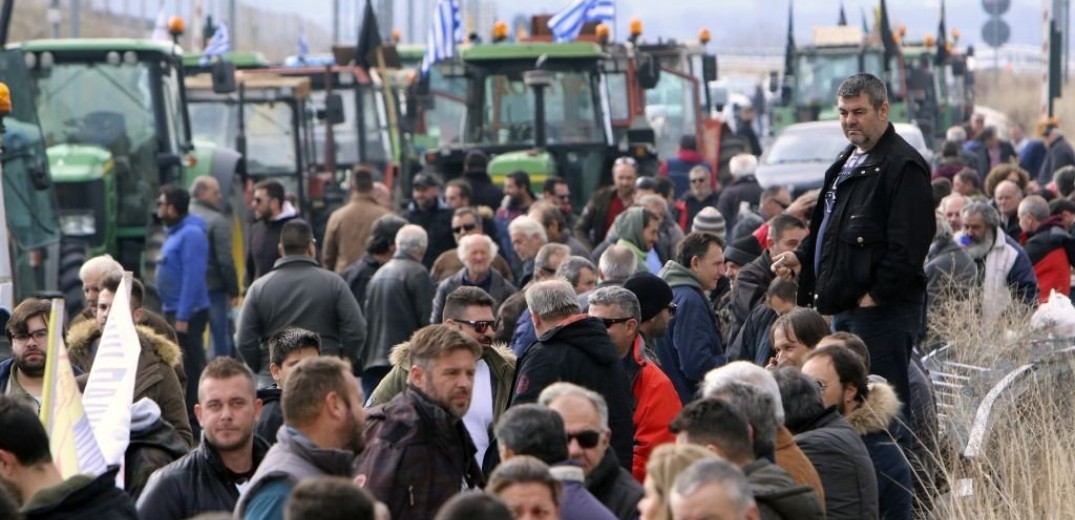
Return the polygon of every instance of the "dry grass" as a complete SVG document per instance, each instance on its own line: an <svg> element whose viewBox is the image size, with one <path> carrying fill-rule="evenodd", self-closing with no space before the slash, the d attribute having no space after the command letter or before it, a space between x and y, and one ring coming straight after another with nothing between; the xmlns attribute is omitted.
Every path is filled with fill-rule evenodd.
<svg viewBox="0 0 1075 520"><path fill-rule="evenodd" d="M992 425L981 455L969 462L960 455L964 446L950 444L935 455L953 491L964 489L963 483L972 482L973 494L952 493L936 504L932 518L979 520L1002 519L1075 519L1075 406L1073 391L1075 387L1075 356L1058 356L1060 361L1051 365L1039 362L1040 369L1029 372L1025 384L1016 386L996 403L997 419ZM976 303L965 301L949 301L930 316L930 332L950 338L950 359L960 363L993 369L992 377L979 378L993 383L977 387L977 392L961 391L955 398L946 400L955 407L944 410L951 425L968 429L974 421L978 404L991 385L1016 367L1043 359L1047 354L1075 344L1073 340L1052 340L1045 332L1030 330L1030 311L1013 312L992 323L983 323L976 311ZM941 443L951 441L960 435L947 435Z"/></svg>
<svg viewBox="0 0 1075 520"><path fill-rule="evenodd" d="M998 110L1006 114L1013 120L1023 124L1030 132L1041 118L1041 100L1042 84L1040 75L1017 75L1005 73L997 77L996 73L983 71L976 74L975 95L977 104ZM1063 97L1054 101L1054 113L1066 126L1069 133L1075 132L1075 91L1075 81L1069 81L1062 89Z"/></svg>

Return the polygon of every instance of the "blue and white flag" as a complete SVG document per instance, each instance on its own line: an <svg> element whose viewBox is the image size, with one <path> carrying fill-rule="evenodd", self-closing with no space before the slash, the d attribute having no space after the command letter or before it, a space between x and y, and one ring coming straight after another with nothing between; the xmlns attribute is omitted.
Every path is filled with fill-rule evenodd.
<svg viewBox="0 0 1075 520"><path fill-rule="evenodd" d="M301 33L298 39L298 52L297 57L300 63L306 63L306 61L310 51L308 42L306 37L304 33Z"/></svg>
<svg viewBox="0 0 1075 520"><path fill-rule="evenodd" d="M160 7L150 39L156 41L162 41L171 43L172 39L168 30L167 17L162 0Z"/></svg>
<svg viewBox="0 0 1075 520"><path fill-rule="evenodd" d="M207 65L212 57L221 56L227 53L231 50L231 44L226 23L222 23L216 27L216 30L210 39L203 53L200 63L203 66Z"/></svg>
<svg viewBox="0 0 1075 520"><path fill-rule="evenodd" d="M453 57L455 53L455 45L461 38L460 8L457 0L439 0L433 18L433 23L427 36L426 51L421 67L421 72L424 77L432 65L441 60Z"/></svg>
<svg viewBox="0 0 1075 520"><path fill-rule="evenodd" d="M555 41L559 42L572 41L577 37L584 24L589 22L606 23L614 22L615 15L615 0L575 0L572 4L549 19L548 25Z"/></svg>

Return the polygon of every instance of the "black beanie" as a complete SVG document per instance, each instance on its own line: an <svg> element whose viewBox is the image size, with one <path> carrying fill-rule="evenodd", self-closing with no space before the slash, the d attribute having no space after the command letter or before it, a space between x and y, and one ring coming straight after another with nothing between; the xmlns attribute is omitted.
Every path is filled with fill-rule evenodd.
<svg viewBox="0 0 1075 520"><path fill-rule="evenodd" d="M640 304L641 322L649 321L673 301L673 293L669 285L661 278L651 273L642 272L633 275L625 281L624 287L636 295Z"/></svg>

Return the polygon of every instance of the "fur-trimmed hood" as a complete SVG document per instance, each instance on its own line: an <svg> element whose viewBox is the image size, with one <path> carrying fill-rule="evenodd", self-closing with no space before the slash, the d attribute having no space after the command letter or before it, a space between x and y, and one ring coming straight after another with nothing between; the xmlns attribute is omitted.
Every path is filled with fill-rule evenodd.
<svg viewBox="0 0 1075 520"><path fill-rule="evenodd" d="M411 345L409 341L398 344L392 348L389 354L389 362L394 366L400 366L408 369L412 365L411 358ZM516 367L516 356L506 344L502 343L492 343L491 350L497 354L512 367ZM486 357L484 353L482 357Z"/></svg>
<svg viewBox="0 0 1075 520"><path fill-rule="evenodd" d="M853 411L847 414L847 419L858 434L865 436L872 433L882 432L887 430L899 413L901 404L893 388L886 382L872 382L868 384L869 394L865 402Z"/></svg>
<svg viewBox="0 0 1075 520"><path fill-rule="evenodd" d="M92 364L90 356L91 347L100 337L102 333L95 320L86 320L76 324L67 331L66 346L72 359L84 360L84 363ZM136 325L136 330L143 346L151 347L156 356L170 367L178 367L182 361L182 351L178 345L149 327L142 325ZM88 371L90 366L81 367Z"/></svg>

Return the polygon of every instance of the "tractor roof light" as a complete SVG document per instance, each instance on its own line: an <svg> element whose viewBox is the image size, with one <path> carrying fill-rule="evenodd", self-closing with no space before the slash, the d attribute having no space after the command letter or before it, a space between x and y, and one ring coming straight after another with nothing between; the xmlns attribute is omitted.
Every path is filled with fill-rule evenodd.
<svg viewBox="0 0 1075 520"><path fill-rule="evenodd" d="M391 33L391 40L394 44L398 44L401 40L402 39L402 35L401 30L397 28L398 29L393 29Z"/></svg>
<svg viewBox="0 0 1075 520"><path fill-rule="evenodd" d="M501 20L495 22L492 29L492 41L497 43L504 41L508 38L508 26L506 22Z"/></svg>
<svg viewBox="0 0 1075 520"><path fill-rule="evenodd" d="M606 23L602 23L596 26L595 32L598 42L602 44L607 44L610 40L611 33L610 28Z"/></svg>
<svg viewBox="0 0 1075 520"><path fill-rule="evenodd" d="M699 32L698 38L701 44L704 45L708 44L711 39L711 34L708 28L702 28Z"/></svg>
<svg viewBox="0 0 1075 520"><path fill-rule="evenodd" d="M12 112L12 106L10 90L6 84L0 82L0 117L7 116Z"/></svg>
<svg viewBox="0 0 1075 520"><path fill-rule="evenodd" d="M176 37L183 35L185 32L185 23L181 16L173 15L169 20L167 26L168 32L171 36Z"/></svg>
<svg viewBox="0 0 1075 520"><path fill-rule="evenodd" d="M629 22L629 29L630 35L634 38L640 37L643 32L643 23L641 19L637 17L633 17Z"/></svg>

